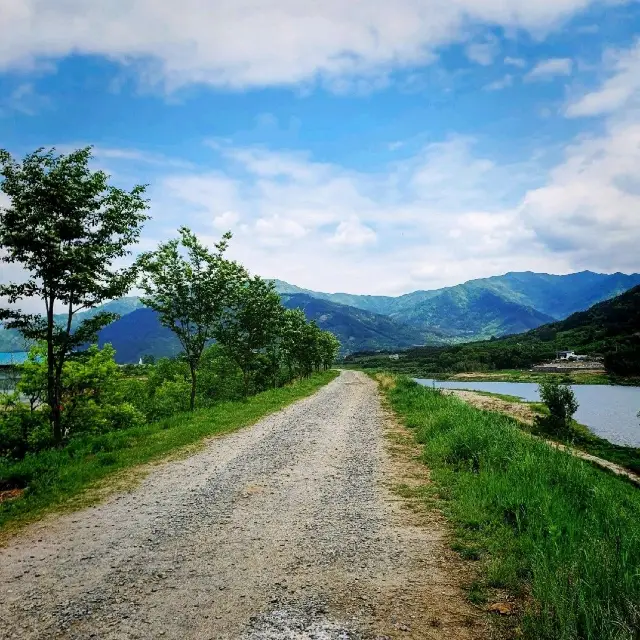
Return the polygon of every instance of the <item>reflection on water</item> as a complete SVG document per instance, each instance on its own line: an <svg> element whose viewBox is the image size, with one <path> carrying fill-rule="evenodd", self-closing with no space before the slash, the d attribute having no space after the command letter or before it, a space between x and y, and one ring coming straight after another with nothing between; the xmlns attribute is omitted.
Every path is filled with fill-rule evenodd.
<svg viewBox="0 0 640 640"><path fill-rule="evenodd" d="M609 385L571 385L580 405L575 417L577 421L588 426L595 434L617 444L640 446L640 419L637 415L640 410L640 388ZM427 386L435 386L443 388L461 389L490 392L517 396L527 401L539 401L538 385L534 383L442 381L417 379L418 383Z"/></svg>

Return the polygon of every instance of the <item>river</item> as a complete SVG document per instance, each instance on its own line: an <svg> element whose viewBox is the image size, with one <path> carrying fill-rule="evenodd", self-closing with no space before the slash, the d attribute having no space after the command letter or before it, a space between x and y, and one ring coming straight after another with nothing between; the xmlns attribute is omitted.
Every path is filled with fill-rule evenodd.
<svg viewBox="0 0 640 640"><path fill-rule="evenodd" d="M614 443L631 446L640 447L640 419L637 414L640 409L640 387L609 385L571 385L579 405L575 420L589 427L593 433ZM537 383L491 382L441 381L427 379L417 379L417 382L425 386L434 386L442 388L460 389L489 392L516 396L531 402L540 400Z"/></svg>

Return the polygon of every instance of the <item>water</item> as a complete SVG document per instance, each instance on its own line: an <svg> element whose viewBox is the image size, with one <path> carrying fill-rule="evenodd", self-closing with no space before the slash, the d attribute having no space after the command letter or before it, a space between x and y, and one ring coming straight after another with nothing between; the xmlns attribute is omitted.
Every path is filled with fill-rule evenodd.
<svg viewBox="0 0 640 640"><path fill-rule="evenodd" d="M640 447L640 419L637 415L640 410L640 388L609 385L571 385L580 407L574 417L579 422L589 427L593 433L614 443ZM534 383L441 381L427 379L416 379L421 385L444 388L491 392L519 397L526 401L539 401L538 385Z"/></svg>

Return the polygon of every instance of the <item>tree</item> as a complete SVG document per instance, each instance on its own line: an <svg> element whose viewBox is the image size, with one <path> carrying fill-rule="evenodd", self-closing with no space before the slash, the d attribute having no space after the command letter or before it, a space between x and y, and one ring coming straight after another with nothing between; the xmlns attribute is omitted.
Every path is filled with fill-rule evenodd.
<svg viewBox="0 0 640 640"><path fill-rule="evenodd" d="M27 340L46 342L47 386L46 398L54 441L58 444L64 439L60 410L61 380L64 363L75 349L94 339L99 330L117 318L115 314L99 313L81 323L72 331L74 316L80 311L94 308L103 302L127 294L135 278L133 268L116 268L115 263L129 254L128 247L137 241L146 215L147 201L142 198L146 187L138 185L128 192L108 184L108 177L103 171L90 171L91 148L87 147L65 155L56 155L54 149L47 151L40 149L26 156L20 164L6 151L0 149L0 188L9 197L10 205L0 209L0 245L3 250L2 261L19 265L25 271L25 281L0 285L0 296L6 296L12 307L1 311L0 319L7 321L5 327L18 329ZM44 301L46 316L24 313L12 305L22 300L35 298ZM65 322L59 325L55 318L57 305L64 309Z"/></svg>
<svg viewBox="0 0 640 640"><path fill-rule="evenodd" d="M564 437L568 437L571 432L571 426L572 418L578 408L578 404L573 391L569 386L562 384L555 378L551 378L540 383L539 388L539 393L549 412L549 416L541 416L537 418L537 424L545 431L553 435Z"/></svg>
<svg viewBox="0 0 640 640"><path fill-rule="evenodd" d="M260 355L265 354L272 348L280 332L282 317L282 307L279 295L275 290L274 285L258 276L248 277L236 291L237 296L217 337L233 359L243 372L245 397L249 392L253 370Z"/></svg>
<svg viewBox="0 0 640 640"><path fill-rule="evenodd" d="M237 291L246 277L246 272L242 266L224 258L232 234L226 233L213 251L208 250L187 227L180 227L179 232L180 237L159 245L157 250L141 254L137 263L141 271L140 285L144 292L143 303L158 313L161 323L176 334L184 350L191 377L190 409L194 410L197 388L197 373L204 348L209 341L220 336L224 319L238 297Z"/></svg>

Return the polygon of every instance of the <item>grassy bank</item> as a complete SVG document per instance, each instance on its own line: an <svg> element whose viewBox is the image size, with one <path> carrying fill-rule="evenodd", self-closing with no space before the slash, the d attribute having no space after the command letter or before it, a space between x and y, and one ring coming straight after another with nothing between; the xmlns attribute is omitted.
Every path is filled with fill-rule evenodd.
<svg viewBox="0 0 640 640"><path fill-rule="evenodd" d="M541 437L567 445L603 459L613 462L627 469L640 476L640 448L615 444L594 434L588 427L573 420L570 436L565 440L560 440L547 433L538 430L532 425L521 423L522 428ZM532 415L543 415L548 414L548 410L544 403L538 402L527 402L516 396L480 391L471 391L475 395L494 398L509 403L516 403L525 405L530 408ZM501 409L499 405L495 407L495 412L500 413ZM504 405L507 409L501 412L509 414L508 405Z"/></svg>
<svg viewBox="0 0 640 640"><path fill-rule="evenodd" d="M556 378L565 384L572 384L640 386L640 378L613 375L606 372L583 372L551 373L537 372L521 369L507 369L458 373L435 371L425 368L419 363L408 358L402 357L396 361L390 361L388 357L376 355L353 358L343 367L367 371L369 373L381 373L390 372L417 378L455 381L492 382L524 382L539 383L550 378Z"/></svg>
<svg viewBox="0 0 640 640"><path fill-rule="evenodd" d="M396 385L385 390L392 407L424 446L424 462L430 466L446 514L456 526L457 546L465 557L479 560L478 582L471 591L475 597L505 590L518 598L523 613L514 632L529 638L553 640L618 640L639 638L640 626L640 493L636 488L575 458L523 434L513 419L474 408L457 399L418 385L406 378L398 378Z"/></svg>
<svg viewBox="0 0 640 640"><path fill-rule="evenodd" d="M74 508L96 498L87 489L104 489L107 481L123 471L161 458L208 437L229 432L253 423L266 415L279 410L291 403L313 393L338 375L337 371L327 371L278 389L267 391L240 402L225 402L211 408L179 414L167 419L135 428L113 431L103 435L79 437L63 449L49 450L30 455L20 462L10 462L0 459L0 489L25 488L24 494L16 499L0 503L0 532L37 518L54 509Z"/></svg>

